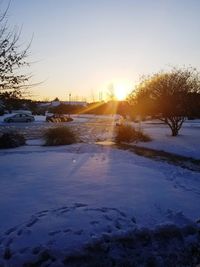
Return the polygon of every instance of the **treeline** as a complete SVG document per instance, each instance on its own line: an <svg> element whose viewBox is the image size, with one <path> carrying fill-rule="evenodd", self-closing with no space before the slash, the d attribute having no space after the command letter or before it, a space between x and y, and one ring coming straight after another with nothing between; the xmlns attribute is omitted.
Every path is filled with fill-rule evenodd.
<svg viewBox="0 0 200 267"><path fill-rule="evenodd" d="M86 114L105 115L120 114L124 116L131 114L132 110L130 104L126 101L119 101L99 102L89 103L85 106L79 105L65 104L61 103L57 106L51 106L51 104L49 101L49 105L42 105L42 102L28 99L24 99L17 96L11 92L0 93L0 102L4 105L0 110L1 115L3 115L4 111L12 112L12 110L16 110L23 109L29 110L35 115L45 115L46 112L57 114Z"/></svg>
<svg viewBox="0 0 200 267"><path fill-rule="evenodd" d="M121 114L119 115L125 116L131 113L131 108L130 104L126 101L111 101L107 102L100 102L90 103L86 106L74 105L69 105L61 104L58 106L49 108L48 111L57 114L87 114L104 115Z"/></svg>
<svg viewBox="0 0 200 267"><path fill-rule="evenodd" d="M25 109L32 111L32 113L37 113L38 109L38 102L30 99L24 99L17 96L16 93L12 92L3 92L5 93L0 93L0 114L3 115L5 111L12 112L12 110Z"/></svg>

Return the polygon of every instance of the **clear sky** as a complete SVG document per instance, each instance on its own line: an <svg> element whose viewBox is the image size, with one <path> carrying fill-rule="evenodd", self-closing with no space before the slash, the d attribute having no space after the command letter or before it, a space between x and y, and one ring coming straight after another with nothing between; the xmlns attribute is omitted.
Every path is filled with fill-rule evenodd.
<svg viewBox="0 0 200 267"><path fill-rule="evenodd" d="M9 25L23 26L21 37L21 42L28 43L34 33L34 37L31 47L31 60L37 61L32 65L31 70L34 75L34 81L43 81L42 84L33 89L33 93L40 99L58 97L66 100L70 91L74 96L93 98L92 95L97 96L99 91L105 91L109 84L126 85L126 89L133 87L138 80L140 75L149 74L166 68L170 65L184 66L191 65L200 69L200 0L194 0L69 0L12 0L9 12Z"/></svg>

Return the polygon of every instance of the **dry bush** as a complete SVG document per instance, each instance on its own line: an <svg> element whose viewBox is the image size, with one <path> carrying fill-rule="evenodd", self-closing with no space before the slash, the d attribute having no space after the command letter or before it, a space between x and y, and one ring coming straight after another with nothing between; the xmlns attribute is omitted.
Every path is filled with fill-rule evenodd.
<svg viewBox="0 0 200 267"><path fill-rule="evenodd" d="M115 140L117 143L126 142L128 143L133 142L140 142L138 141L146 142L151 141L151 140L150 136L146 134L140 129L136 129L130 125L121 125L117 127L116 131L116 135Z"/></svg>
<svg viewBox="0 0 200 267"><path fill-rule="evenodd" d="M25 145L25 139L23 135L16 132L6 132L8 133L3 133L0 138L0 148L12 148L21 146Z"/></svg>
<svg viewBox="0 0 200 267"><path fill-rule="evenodd" d="M72 130L67 127L63 127L65 126L62 127L50 128L47 130L45 132L43 136L43 137L45 141L45 145L48 146L66 145L68 145L72 144L76 142L76 137Z"/></svg>

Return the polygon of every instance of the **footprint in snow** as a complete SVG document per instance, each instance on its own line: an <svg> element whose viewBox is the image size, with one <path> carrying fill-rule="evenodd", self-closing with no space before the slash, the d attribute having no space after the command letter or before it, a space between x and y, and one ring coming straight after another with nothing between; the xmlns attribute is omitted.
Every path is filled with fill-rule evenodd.
<svg viewBox="0 0 200 267"><path fill-rule="evenodd" d="M83 203L76 203L71 206L63 206L57 209L47 210L39 212L28 221L16 227L9 228L2 237L1 247L5 251L4 255L9 266L12 266L12 262L15 261L17 266L23 266L26 262L27 256L30 252L30 258L32 263L37 262L40 258L44 248L49 248L50 250L56 252L59 248L59 254L65 256L66 252L71 253L76 249L84 247L86 243L91 242L95 239L98 239L106 235L110 236L111 235L120 234L123 228L127 231L134 230L136 227L135 221L127 216L124 212L115 208L101 207L97 208L91 207Z"/></svg>
<svg viewBox="0 0 200 267"><path fill-rule="evenodd" d="M26 227L31 227L39 221L39 219L37 218L33 218L31 221L26 224Z"/></svg>
<svg viewBox="0 0 200 267"><path fill-rule="evenodd" d="M58 230L56 231L52 231L48 233L48 235L53 236L60 233L62 231Z"/></svg>
<svg viewBox="0 0 200 267"><path fill-rule="evenodd" d="M12 233L17 230L17 227L13 227L9 229L5 232L6 235L10 235Z"/></svg>
<svg viewBox="0 0 200 267"><path fill-rule="evenodd" d="M112 221L113 219L107 215L104 215L104 218L109 221Z"/></svg>

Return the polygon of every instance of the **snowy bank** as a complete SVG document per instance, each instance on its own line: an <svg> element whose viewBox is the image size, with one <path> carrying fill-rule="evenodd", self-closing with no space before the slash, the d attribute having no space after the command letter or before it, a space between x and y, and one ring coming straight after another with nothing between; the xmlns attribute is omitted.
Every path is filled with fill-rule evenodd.
<svg viewBox="0 0 200 267"><path fill-rule="evenodd" d="M146 143L141 143L137 144L137 145L164 151L198 159L200 159L200 120L194 120L192 121L186 121L183 125L179 135L175 137L171 137L170 129L167 125L159 123L159 121L145 122L140 123L142 124L134 123L135 128L140 127L144 130L144 132L148 134L152 137L153 141Z"/></svg>

